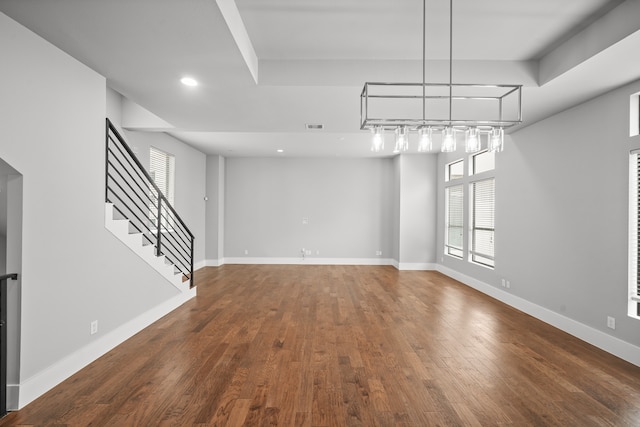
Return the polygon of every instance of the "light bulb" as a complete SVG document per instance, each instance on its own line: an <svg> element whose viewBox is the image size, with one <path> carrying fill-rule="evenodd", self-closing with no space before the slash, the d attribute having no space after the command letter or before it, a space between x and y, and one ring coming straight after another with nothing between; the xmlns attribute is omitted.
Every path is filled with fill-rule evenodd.
<svg viewBox="0 0 640 427"><path fill-rule="evenodd" d="M456 152L456 143L454 130L451 126L444 128L441 150L443 152Z"/></svg>
<svg viewBox="0 0 640 427"><path fill-rule="evenodd" d="M431 152L433 143L432 138L432 127L421 127L418 131L419 135L418 152Z"/></svg>
<svg viewBox="0 0 640 427"><path fill-rule="evenodd" d="M480 151L481 147L481 143L478 128L474 127L470 127L472 128L467 129L465 133L465 151L468 153L474 153Z"/></svg>
<svg viewBox="0 0 640 427"><path fill-rule="evenodd" d="M376 152L381 152L384 148L384 129L380 126L374 126L373 130L372 128L373 135L371 147L371 151Z"/></svg>
<svg viewBox="0 0 640 427"><path fill-rule="evenodd" d="M488 147L489 151L495 152L499 152L503 150L504 140L504 132L502 128L493 128L490 133L489 138Z"/></svg>
<svg viewBox="0 0 640 427"><path fill-rule="evenodd" d="M409 135L407 126L398 126L395 131L396 138L395 143L394 153L398 153L402 151L408 151L408 139Z"/></svg>

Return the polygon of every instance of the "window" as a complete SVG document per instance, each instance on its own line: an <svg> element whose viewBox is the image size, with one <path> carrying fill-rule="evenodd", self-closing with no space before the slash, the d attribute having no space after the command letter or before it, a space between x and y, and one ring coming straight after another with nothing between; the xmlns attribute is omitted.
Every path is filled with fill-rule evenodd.
<svg viewBox="0 0 640 427"><path fill-rule="evenodd" d="M157 149L151 146L150 151L150 175L160 190L173 206L174 203L174 191L175 169L175 156Z"/></svg>
<svg viewBox="0 0 640 427"><path fill-rule="evenodd" d="M471 156L471 170L470 175L473 175L488 171L495 169L495 152L489 151L484 151Z"/></svg>
<svg viewBox="0 0 640 427"><path fill-rule="evenodd" d="M446 254L461 258L463 257L463 223L464 219L463 214L463 185L458 185L445 188L445 228L446 232L445 237L445 252Z"/></svg>
<svg viewBox="0 0 640 427"><path fill-rule="evenodd" d="M150 149L150 173L151 177L159 189L173 207L174 202L175 156L152 147ZM149 206L149 221L157 228L158 222L158 198L155 189L150 189L151 200ZM174 220L163 201L163 209L161 215L162 220L161 223L162 228L170 230L174 227Z"/></svg>
<svg viewBox="0 0 640 427"><path fill-rule="evenodd" d="M446 166L446 172L445 181L449 181L462 178L464 175L464 160L458 160L458 161L451 163Z"/></svg>
<svg viewBox="0 0 640 427"><path fill-rule="evenodd" d="M469 253L470 259L473 262L491 267L494 267L494 231L495 179L493 178L471 183L470 187L471 197L471 220L470 249Z"/></svg>
<svg viewBox="0 0 640 427"><path fill-rule="evenodd" d="M640 260L638 249L640 242L640 228L638 223L640 220L640 193L639 189L640 173L640 150L631 153L630 157L629 174L630 179L629 186L629 208L630 212L629 217L629 280L628 287L629 291L628 304L628 316L640 319L640 284L639 280Z"/></svg>

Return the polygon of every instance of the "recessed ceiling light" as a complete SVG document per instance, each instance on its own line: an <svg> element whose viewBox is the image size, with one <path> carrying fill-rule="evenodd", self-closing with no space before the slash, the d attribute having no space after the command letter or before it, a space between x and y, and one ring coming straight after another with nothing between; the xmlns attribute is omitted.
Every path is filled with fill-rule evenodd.
<svg viewBox="0 0 640 427"><path fill-rule="evenodd" d="M198 83L194 78L190 77L184 77L180 79L181 83L187 86L193 87L198 85Z"/></svg>
<svg viewBox="0 0 640 427"><path fill-rule="evenodd" d="M277 149L278 154L279 153L283 153L285 151L282 149Z"/></svg>

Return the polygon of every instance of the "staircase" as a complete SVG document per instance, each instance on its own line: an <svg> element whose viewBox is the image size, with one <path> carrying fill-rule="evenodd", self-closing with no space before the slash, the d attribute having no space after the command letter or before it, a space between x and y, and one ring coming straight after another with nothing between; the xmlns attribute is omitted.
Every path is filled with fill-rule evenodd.
<svg viewBox="0 0 640 427"><path fill-rule="evenodd" d="M127 246L182 292L194 287L193 274L193 248L194 236L180 217L110 121L106 119L105 209L105 227Z"/></svg>

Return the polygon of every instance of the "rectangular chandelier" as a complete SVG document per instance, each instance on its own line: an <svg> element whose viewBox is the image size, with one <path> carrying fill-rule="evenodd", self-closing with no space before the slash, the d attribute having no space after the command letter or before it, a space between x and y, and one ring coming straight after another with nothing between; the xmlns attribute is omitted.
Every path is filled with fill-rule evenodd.
<svg viewBox="0 0 640 427"><path fill-rule="evenodd" d="M507 128L522 122L522 108L521 85L493 84L400 83L366 82L361 93L360 130L371 130L379 126L384 130L392 130L405 125L409 131L416 131L423 127L431 127L438 130L451 126L463 130L470 127L489 128L493 127Z"/></svg>
<svg viewBox="0 0 640 427"><path fill-rule="evenodd" d="M522 86L509 84L453 84L453 0L449 0L449 83L426 83L426 0L423 0L422 33L422 83L365 83L360 96L360 130L372 130L373 135L371 149L374 153L384 150L385 131L395 131L395 144L394 153L408 150L410 132L418 131L418 152L432 152L435 137L440 139L442 153L456 151L457 135L464 134L466 152L471 153L481 151L483 135L485 136L487 149L494 152L502 151L504 143L504 129L522 123Z"/></svg>

